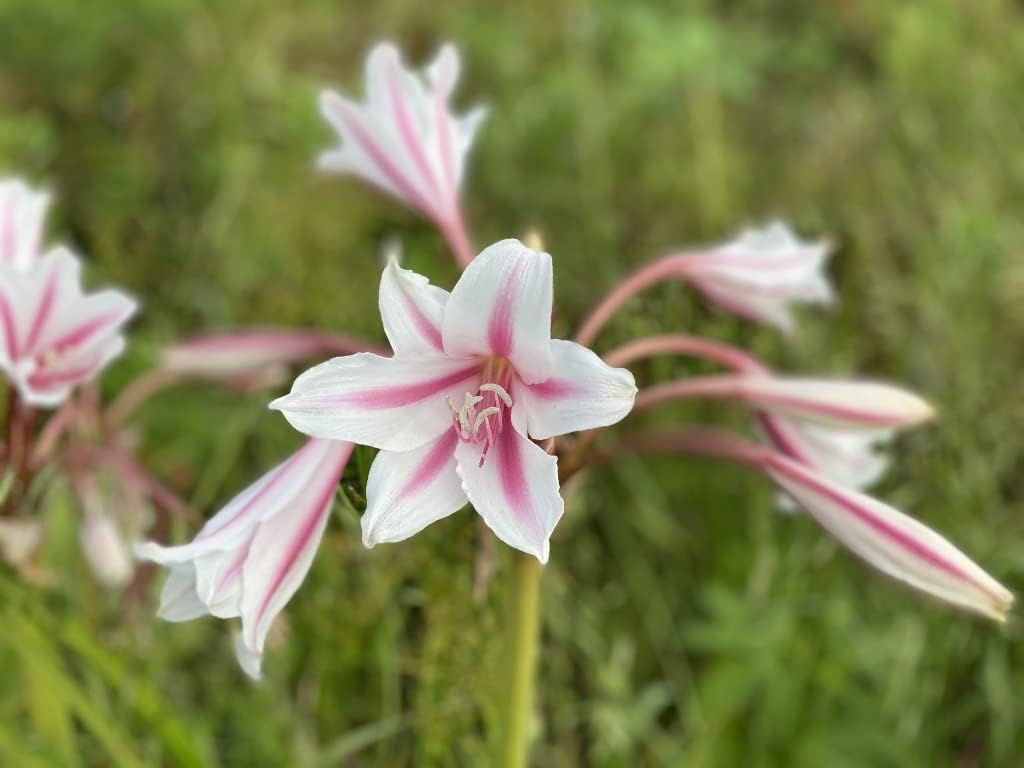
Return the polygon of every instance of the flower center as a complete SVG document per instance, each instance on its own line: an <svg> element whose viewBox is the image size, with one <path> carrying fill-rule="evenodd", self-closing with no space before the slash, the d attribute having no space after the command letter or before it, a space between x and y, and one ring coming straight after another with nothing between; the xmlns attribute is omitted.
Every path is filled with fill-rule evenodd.
<svg viewBox="0 0 1024 768"><path fill-rule="evenodd" d="M488 358L482 367L482 382L476 393L466 392L461 407L457 407L450 396L447 402L453 416L453 428L461 441L483 444L478 467L483 465L488 452L503 429L505 421L504 414L506 409L511 409L513 402L508 390L511 388L512 368L508 361L503 358Z"/></svg>

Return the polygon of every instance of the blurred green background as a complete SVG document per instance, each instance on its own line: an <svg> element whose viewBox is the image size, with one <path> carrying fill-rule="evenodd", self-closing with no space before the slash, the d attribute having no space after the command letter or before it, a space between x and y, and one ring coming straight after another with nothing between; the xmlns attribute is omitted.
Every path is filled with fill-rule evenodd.
<svg viewBox="0 0 1024 768"><path fill-rule="evenodd" d="M839 246L832 268L843 302L832 314L806 314L794 340L710 313L681 286L664 287L631 304L597 343L600 350L648 331L695 328L752 347L787 370L867 374L903 382L932 397L942 418L896 444L895 465L877 494L944 531L1012 588L1024 584L1024 396L1024 30L1021 5L1007 0L909 2L471 3L145 0L0 0L0 171L24 173L58 195L48 231L88 255L90 284L122 284L144 302L128 354L103 380L111 393L153 362L161 345L190 332L249 323L311 325L383 339L375 306L380 243L397 233L406 247L406 264L449 286L457 274L438 237L421 219L347 179L314 174L313 157L335 140L318 116L314 96L327 83L360 92L362 58L375 39L393 37L418 64L446 38L460 44L466 72L458 103L488 102L493 110L479 137L464 195L478 244L540 228L555 259L556 335L564 336L620 274L676 245L723 239L744 225L783 215L806 236L830 235ZM767 483L731 467L669 459L625 463L585 479L555 536L546 575L537 766L1017 766L1024 751L1024 651L1018 618L1001 629L928 603L859 566L804 517L778 515ZM312 571L273 635L263 684L251 685L233 661L230 625L211 619L171 626L152 619L156 593L126 598L97 588L76 549L72 503L57 492L46 511L54 532L42 557L56 579L45 589L0 574L0 764L7 766L487 766L502 689L505 550L485 600L473 600L476 522L466 511L403 544L364 551L357 535L362 481L372 454L360 451ZM137 419L143 457L156 473L207 515L298 444L298 436L264 406L270 393L238 396L190 385L151 400ZM742 413L692 407L649 415L647 423L705 417L742 426ZM693 366L662 360L636 369L642 382L687 373ZM172 534L180 542L195 530L180 522Z"/></svg>

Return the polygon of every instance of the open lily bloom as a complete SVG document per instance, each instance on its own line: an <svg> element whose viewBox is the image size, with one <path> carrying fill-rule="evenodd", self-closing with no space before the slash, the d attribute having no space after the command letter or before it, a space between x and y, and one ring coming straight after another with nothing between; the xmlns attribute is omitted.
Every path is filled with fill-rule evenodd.
<svg viewBox="0 0 1024 768"><path fill-rule="evenodd" d="M551 256L507 239L485 249L466 269L451 294L429 284L426 278L389 263L380 285L380 307L384 328L396 354L391 358L363 353L334 359L308 370L296 380L291 393L272 403L299 430L313 436L348 440L381 448L369 475L363 533L365 545L403 540L470 501L496 535L511 546L547 561L550 536L563 511L555 458L534 442L575 431L614 424L630 412L637 389L628 370L611 368L583 345L551 338L552 284Z"/></svg>
<svg viewBox="0 0 1024 768"><path fill-rule="evenodd" d="M383 42L372 49L366 61L366 103L359 104L334 91L323 91L320 101L322 113L341 138L341 146L320 155L320 169L353 174L419 211L436 223L447 236L464 240L458 195L468 153L486 110L477 108L462 116L454 115L449 104L459 72L459 56L454 46L445 45L423 74L404 67L398 48Z"/></svg>
<svg viewBox="0 0 1024 768"><path fill-rule="evenodd" d="M336 487L354 447L349 443L311 439L295 454L259 479L210 519L191 543L167 548L151 542L136 547L137 556L171 568L162 593L159 615L167 621L186 621L208 614L223 618L241 617L242 629L236 648L241 667L252 677L259 677L265 639L273 621L302 583L310 567L325 528Z"/></svg>
<svg viewBox="0 0 1024 768"><path fill-rule="evenodd" d="M20 179L0 180L0 264L21 271L29 269L41 254L41 249L45 214L50 199L46 193L34 191Z"/></svg>
<svg viewBox="0 0 1024 768"><path fill-rule="evenodd" d="M762 228L745 230L735 239L725 244L698 252L677 256L677 266L681 275L710 301L725 311L759 322L774 325L785 331L791 330L793 322L789 305L793 303L831 304L834 298L831 284L823 271L829 255L829 245L825 242L806 243L798 239L786 225L777 222Z"/></svg>
<svg viewBox="0 0 1024 768"><path fill-rule="evenodd" d="M121 327L136 310L136 303L120 291L108 290L87 294L82 291L79 260L66 248L56 248L43 256L29 272L20 272L0 265L0 366L27 404L50 408L63 401L73 387L92 378L123 350L124 344Z"/></svg>

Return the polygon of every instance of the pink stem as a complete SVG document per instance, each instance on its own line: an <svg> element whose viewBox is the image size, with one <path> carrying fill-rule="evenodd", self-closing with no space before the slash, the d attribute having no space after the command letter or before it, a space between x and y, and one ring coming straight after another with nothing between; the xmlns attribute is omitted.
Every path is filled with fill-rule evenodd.
<svg viewBox="0 0 1024 768"><path fill-rule="evenodd" d="M682 453L735 462L761 472L766 472L777 454L768 447L719 429L698 427L678 431L664 432L634 433L624 436L613 452L596 456L586 465L602 464L616 458L637 455L661 455Z"/></svg>
<svg viewBox="0 0 1024 768"><path fill-rule="evenodd" d="M114 426L122 424L148 399L162 390L179 382L183 378L179 374L163 369L158 368L149 371L138 377L122 390L107 409L106 420L109 425Z"/></svg>
<svg viewBox="0 0 1024 768"><path fill-rule="evenodd" d="M46 463L52 456L60 440L66 431L75 421L79 414L79 407L77 403L71 400L58 410L46 423L38 435L31 457L31 467L37 468Z"/></svg>
<svg viewBox="0 0 1024 768"><path fill-rule="evenodd" d="M743 376L726 375L720 376L697 377L675 381L653 386L640 391L636 398L633 411L637 412L673 400L705 397L716 399L730 399L740 401L747 401L743 385Z"/></svg>
<svg viewBox="0 0 1024 768"><path fill-rule="evenodd" d="M695 356L718 363L736 372L766 374L770 372L769 368L747 351L735 346L701 337L681 334L666 334L642 338L621 346L604 356L605 361L612 367L624 367L637 360L662 354L678 354Z"/></svg>
<svg viewBox="0 0 1024 768"><path fill-rule="evenodd" d="M473 259L475 255L475 251L470 241L465 225L461 209L456 208L455 212L445 224L439 224L439 228L449 246L458 265L461 269L465 269Z"/></svg>
<svg viewBox="0 0 1024 768"><path fill-rule="evenodd" d="M633 296L650 286L670 278L678 278L683 276L684 258L693 254L673 254L654 261L635 272L613 290L597 305L578 330L575 339L578 343L588 346L615 312Z"/></svg>

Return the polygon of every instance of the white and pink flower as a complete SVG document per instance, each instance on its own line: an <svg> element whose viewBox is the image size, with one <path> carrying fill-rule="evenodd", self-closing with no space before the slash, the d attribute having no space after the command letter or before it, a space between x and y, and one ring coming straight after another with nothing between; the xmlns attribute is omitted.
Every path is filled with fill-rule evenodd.
<svg viewBox="0 0 1024 768"><path fill-rule="evenodd" d="M555 458L535 442L570 432L614 424L630 412L636 391L631 373L607 366L590 350L576 343L551 339L552 283L551 257L512 239L489 246L470 264L450 294L430 284L425 278L390 262L381 280L380 306L384 328L396 354L391 358L365 353L329 360L298 377L290 394L272 403L298 430L317 437L348 440L381 448L369 475L363 533L366 545L402 540L471 502L495 534L509 545L547 561L550 535L563 512Z"/></svg>
<svg viewBox="0 0 1024 768"><path fill-rule="evenodd" d="M423 214L437 225L464 264L471 257L459 203L459 189L464 173L467 155L487 110L477 107L462 117L453 113L449 104L459 73L459 55L452 45L443 46L432 64L422 73L405 68L397 47L383 42L372 49L366 60L366 103L359 104L332 90L323 91L320 98L321 112L341 138L341 145L321 155L318 165L322 170L353 174Z"/></svg>
<svg viewBox="0 0 1024 768"><path fill-rule="evenodd" d="M0 265L19 271L27 271L41 255L45 215L49 202L49 194L32 190L21 178L0 180Z"/></svg>
<svg viewBox="0 0 1024 768"><path fill-rule="evenodd" d="M136 302L118 290L105 290L89 294L82 292L79 260L66 248L58 247L45 254L27 272L0 265L0 368L14 385L25 402L32 406L53 407L65 399L73 387L92 378L124 349L122 327L136 310Z"/></svg>
<svg viewBox="0 0 1024 768"><path fill-rule="evenodd" d="M136 547L137 556L171 568L163 590L159 615L167 621L186 621L208 614L221 618L241 617L242 627L236 646L239 663L249 676L259 678L265 641L273 621L300 586L309 569L327 522L337 485L354 447L351 443L314 439L242 492L208 522L189 545L166 547L150 542Z"/></svg>

